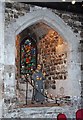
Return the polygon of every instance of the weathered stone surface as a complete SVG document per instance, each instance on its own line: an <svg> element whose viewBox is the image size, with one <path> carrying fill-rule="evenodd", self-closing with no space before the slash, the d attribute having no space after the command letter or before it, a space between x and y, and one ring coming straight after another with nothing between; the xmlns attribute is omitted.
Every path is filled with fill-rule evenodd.
<svg viewBox="0 0 83 120"><path fill-rule="evenodd" d="M6 65L4 66L5 70L4 72L13 73L15 70L15 66L13 65Z"/></svg>
<svg viewBox="0 0 83 120"><path fill-rule="evenodd" d="M70 19L72 17L70 15L62 14L62 18L66 20Z"/></svg>
<svg viewBox="0 0 83 120"><path fill-rule="evenodd" d="M82 32L81 30L80 35L83 39L83 31Z"/></svg>
<svg viewBox="0 0 83 120"><path fill-rule="evenodd" d="M38 116L43 118L46 117L55 117L61 112L65 113L68 117L74 118L75 117L75 113L78 108L80 108L79 99L78 101L76 97L75 100L72 97L72 104L69 106L53 108L45 108L47 109L40 108L36 110L36 109L31 108L19 109L15 109L17 103L19 104L17 99L12 97L12 98L7 98L3 97L5 98L4 101L4 117L16 117L25 118L29 117L34 118L38 117ZM5 14L5 23L6 27L11 24L15 22L16 22L16 20L22 16L26 16L26 13L30 12L30 7L32 6L22 3L9 3L6 5ZM78 33L79 37L77 36L78 39L76 39L76 45L78 45L78 44L80 40L82 36L83 38L83 31L82 33L83 26L81 26L83 19L81 15L77 14L69 13L62 11L52 10L55 14L56 16L56 14L63 19L63 20L73 31L75 33ZM10 62L13 63L15 62L12 62L13 58L13 56L11 60L10 59L8 63L5 62L7 65L5 65L5 74L7 74L8 78L4 78L5 80L5 87L4 96L8 95L9 96L11 97L13 90L12 88L16 87L12 85L15 83L11 84L12 81L15 81L13 76L13 79L11 76L11 75L14 76L14 69L14 65L11 65ZM73 66L74 63L75 65L75 55L77 55L79 51L76 51L79 49L75 49L76 53L74 56L72 55L74 62L69 63L69 68L74 69L72 70L76 72L74 73L78 76L79 74L75 69ZM12 42L11 37L9 40L10 45L9 46L5 43L9 48L6 47L6 55L7 53L7 49L9 54L12 56L12 55L10 51L12 51L10 48L14 49ZM81 97L83 92L83 87L81 85ZM73 46L71 47L74 47L74 40L72 39ZM76 88L76 92L78 86L74 85L74 87ZM69 77L73 79L73 75L72 75ZM19 26L20 26L22 21L20 21ZM72 85L73 84L76 82L72 81ZM13 33L9 35L11 36L10 37L14 34ZM27 17L25 17L26 19L26 23L27 21ZM34 5L33 7L33 12L34 10ZM66 31L65 35L65 37L67 33ZM62 82L59 84L63 84ZM71 37L71 35L68 36ZM75 48L78 47L78 46L75 47ZM78 66L77 69L79 69ZM13 46L11 47L12 44ZM81 45L80 48L81 50ZM9 85L10 82L10 87ZM11 33L10 31L9 33ZM77 34L73 34L75 35ZM1 36L0 38L2 38ZM5 54L5 58L6 56ZM9 63L10 65L8 65ZM12 79L10 79L11 77ZM73 50L72 51L73 53ZM12 52L13 53L14 51ZM10 74L11 73L13 74ZM73 91L72 92L73 94Z"/></svg>
<svg viewBox="0 0 83 120"><path fill-rule="evenodd" d="M78 109L78 107L76 107L76 104L80 104L79 103L81 101L77 100L76 99L75 97L75 101L72 97L73 101L72 104L68 106L68 105L60 107L51 107L37 108L22 108L12 109L8 110L8 113L3 115L5 116L4 117L10 118L11 117L17 118L15 117L19 118L57 118L57 116L59 113L63 113L66 114L67 118L75 118L75 113ZM80 105L79 108L81 108ZM78 101L79 101L78 103L77 101Z"/></svg>
<svg viewBox="0 0 83 120"><path fill-rule="evenodd" d="M74 32L77 33L78 33L78 29L74 29Z"/></svg>
<svg viewBox="0 0 83 120"><path fill-rule="evenodd" d="M12 4L10 3L6 3L6 7L8 8L12 8Z"/></svg>
<svg viewBox="0 0 83 120"><path fill-rule="evenodd" d="M30 11L30 6L28 4L20 3L16 2L18 3L6 3L5 16L5 24L8 25L10 21L11 22L14 18L14 22L18 17L25 15L24 14Z"/></svg>

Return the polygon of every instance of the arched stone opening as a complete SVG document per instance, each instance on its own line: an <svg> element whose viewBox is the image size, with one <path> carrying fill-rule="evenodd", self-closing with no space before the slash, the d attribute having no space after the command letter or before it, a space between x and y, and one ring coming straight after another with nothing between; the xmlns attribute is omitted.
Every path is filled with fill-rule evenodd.
<svg viewBox="0 0 83 120"><path fill-rule="evenodd" d="M80 89L78 80L80 79L80 76L77 75L80 73L80 69L78 64L76 64L76 65L71 62L72 60L75 63L77 63L78 59L76 54L78 43L76 43L76 39L77 39L73 33L67 25L63 22L61 18L60 18L56 15L50 11L48 10L37 10L39 11L35 11L28 14L18 19L16 23L14 23L7 28L7 35L6 33L7 38L6 43L8 42L10 43L8 43L11 48L12 48L11 51L11 58L7 56L8 59L5 60L7 60L6 63L8 65L13 65L11 66L15 67L15 41L16 36L26 28L32 25L41 21L42 22L46 24L59 33L64 40L65 41L67 42L68 46L68 66L67 64L68 73L67 80L65 81L58 81L56 82L57 86L58 90L57 88L57 92L58 94L61 89L61 88L65 88L64 91L65 95L75 96L75 95L79 96L80 94ZM15 91L15 87L16 89L15 84L16 84L15 81L15 72L16 71L12 72L12 77L10 78L12 82L11 85L13 89L14 93ZM8 47L7 49L7 45L6 47L7 51L5 52L9 52ZM6 79L10 79L7 76L6 74ZM10 60L12 57L13 61L11 62ZM74 88L74 82L76 86ZM78 90L76 93L76 89L78 88ZM11 33L12 35L12 36L10 35ZM8 41L11 40L13 41ZM75 44L74 46L72 45ZM9 64L8 62L9 60ZM72 90L73 88L73 92ZM75 69L72 69L73 68Z"/></svg>
<svg viewBox="0 0 83 120"><path fill-rule="evenodd" d="M27 74L32 75L33 73L36 69L37 64L41 64L42 66L42 72L46 72L45 90L48 96L51 96L56 97L57 95L60 96L60 92L57 93L56 91L58 90L57 87L56 81L59 80L67 80L68 73L67 66L67 57L68 47L67 42L63 39L59 33L58 33L52 28L44 23L40 22L35 24L34 24L31 26L30 26L17 35L16 46L17 50L16 51L16 65L17 71L16 78L19 84L19 82L20 82L24 84L25 80L25 75ZM28 89L28 94L31 96L30 94L32 94L31 92L33 89L32 87ZM18 83L17 86L20 86ZM20 88L22 89L21 86ZM24 85L23 87L25 87ZM30 93L29 92L30 90Z"/></svg>

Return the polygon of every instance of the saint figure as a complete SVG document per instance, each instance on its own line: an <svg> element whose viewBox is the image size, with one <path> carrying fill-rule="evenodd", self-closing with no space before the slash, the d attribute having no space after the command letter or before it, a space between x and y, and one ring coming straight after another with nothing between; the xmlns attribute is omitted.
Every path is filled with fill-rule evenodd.
<svg viewBox="0 0 83 120"><path fill-rule="evenodd" d="M40 102L43 103L45 99L44 94L44 83L45 77L45 73L42 73L41 67L43 67L39 64L38 63L37 68L33 74L32 73L32 78L34 82L34 86L35 90L34 88L33 98L36 102Z"/></svg>

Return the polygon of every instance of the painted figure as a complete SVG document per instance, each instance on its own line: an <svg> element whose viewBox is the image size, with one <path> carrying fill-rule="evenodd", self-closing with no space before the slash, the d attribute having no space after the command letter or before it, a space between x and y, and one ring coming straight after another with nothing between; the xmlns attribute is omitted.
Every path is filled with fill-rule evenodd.
<svg viewBox="0 0 83 120"><path fill-rule="evenodd" d="M34 89L33 98L36 102L40 102L43 103L45 99L44 95L43 97L44 93L44 83L45 77L45 73L42 73L41 67L43 67L39 64L38 63L37 68L34 73L33 72L32 78L34 82L34 85L36 89ZM42 93L42 94L41 95L41 93Z"/></svg>

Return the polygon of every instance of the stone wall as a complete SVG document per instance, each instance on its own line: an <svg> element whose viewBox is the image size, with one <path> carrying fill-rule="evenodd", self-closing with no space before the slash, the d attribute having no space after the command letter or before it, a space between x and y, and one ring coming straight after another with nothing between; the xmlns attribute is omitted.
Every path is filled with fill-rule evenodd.
<svg viewBox="0 0 83 120"><path fill-rule="evenodd" d="M4 3L0 0L0 119L2 117L3 107L3 88L4 74L4 21L3 23L4 19Z"/></svg>
<svg viewBox="0 0 83 120"><path fill-rule="evenodd" d="M76 50L78 57L78 62L76 63L73 63L73 60L72 63L76 65L77 64L80 66L81 74L83 69L82 68L83 65L81 65L82 62L80 58L81 58L81 55L83 51L81 46L83 46L83 34L82 36L83 30L83 18L81 14L70 13L68 12L61 11L49 9L51 11L55 13L55 15L57 15L64 20L64 22L68 25L69 29L71 29L76 37L78 38L76 42L79 43L79 46L77 50ZM12 25L10 24L15 23L18 18L22 18L20 17L23 16L32 11L35 11L39 9L47 9L45 8L37 7L30 5L22 3L6 3L5 10L5 29L6 27L5 31L5 33L8 27L9 29L9 25ZM5 41L5 55L7 50L10 51L10 44L7 48L7 45ZM83 92L83 89L81 85L81 83L83 83L83 81L81 79L81 77L79 81L78 79L80 85L82 89L81 92L81 96ZM5 68L10 68L6 66L8 65L5 64ZM9 43L11 43L11 39L10 37ZM7 71L7 69L5 69L5 74ZM7 73L10 73L11 69L10 71L8 70L9 72ZM5 82L7 81L5 77L5 81L6 80ZM8 74L9 76L11 75L9 74ZM13 79L12 77L11 81ZM10 81L10 80L11 79L7 80ZM72 50L71 52L73 52ZM73 43L73 40L72 41ZM11 53L10 54L11 56ZM5 56L6 58L6 55ZM12 99L11 100L12 102ZM11 105L11 102L10 103ZM82 103L81 104L82 106Z"/></svg>
<svg viewBox="0 0 83 120"><path fill-rule="evenodd" d="M14 2L10 3L7 2L5 5L5 25L7 25L11 23L17 21L15 20L29 12L30 10L30 5L22 3L17 2L16 4L15 2L13 3Z"/></svg>
<svg viewBox="0 0 83 120"><path fill-rule="evenodd" d="M79 44L78 51L77 51L79 54L79 64L81 72L81 80L79 80L79 83L81 87L81 104L82 106L80 107L83 107L83 98L82 100L83 96L83 66L82 68L83 64L83 18L82 14L80 14L69 12L70 13L61 11L52 10L53 12L61 17L68 26L70 26L70 27L76 36L77 37L79 38L79 42L78 40Z"/></svg>

